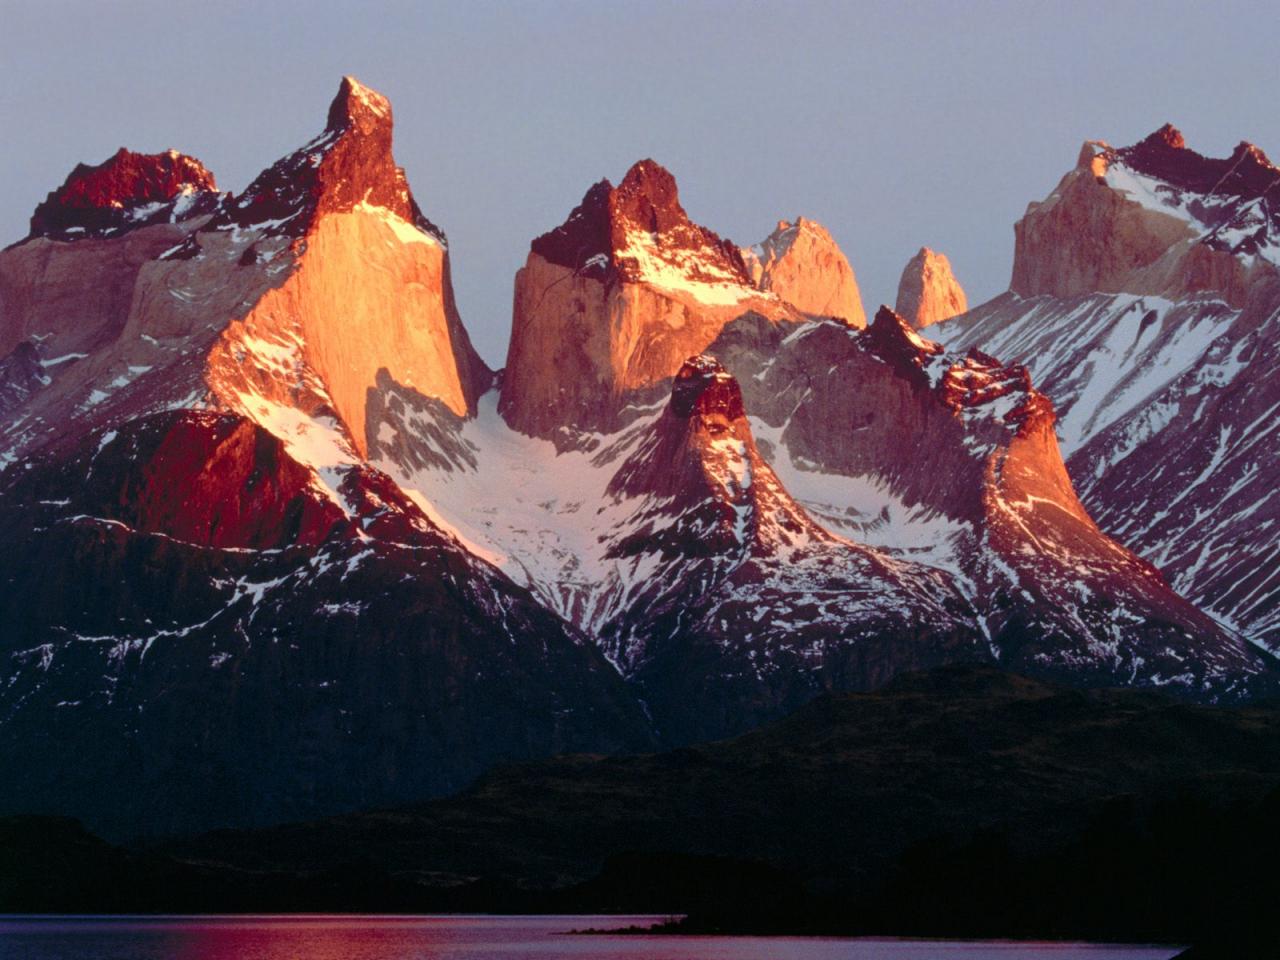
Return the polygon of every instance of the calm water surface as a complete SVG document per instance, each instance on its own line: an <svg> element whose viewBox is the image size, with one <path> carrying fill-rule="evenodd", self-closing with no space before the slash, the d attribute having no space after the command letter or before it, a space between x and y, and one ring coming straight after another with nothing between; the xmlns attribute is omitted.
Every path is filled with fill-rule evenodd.
<svg viewBox="0 0 1280 960"><path fill-rule="evenodd" d="M256 917L0 917L0 957L4 960L436 960L653 960L988 960L1166 960L1178 951L1164 947L1121 947L1089 944L965 943L852 939L611 936L572 936L567 931L586 928L607 929L652 923L663 918L606 916L474 917L260 916Z"/></svg>

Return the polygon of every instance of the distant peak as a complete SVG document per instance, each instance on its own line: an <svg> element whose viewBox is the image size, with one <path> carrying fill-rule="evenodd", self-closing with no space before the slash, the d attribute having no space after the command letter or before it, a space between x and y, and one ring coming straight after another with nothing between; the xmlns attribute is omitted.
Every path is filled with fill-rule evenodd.
<svg viewBox="0 0 1280 960"><path fill-rule="evenodd" d="M963 289L955 277L948 257L927 247L921 247L915 256L907 263L900 278L895 311L912 327L917 330L958 315L967 311L967 299Z"/></svg>
<svg viewBox="0 0 1280 960"><path fill-rule="evenodd" d="M327 131L340 132L354 127L366 131L374 126L392 124L392 112L390 102L385 96L362 84L352 76L344 76L337 94L331 104L328 112Z"/></svg>
<svg viewBox="0 0 1280 960"><path fill-rule="evenodd" d="M758 289L775 294L808 316L837 318L854 327L865 327L865 314L853 269L831 234L817 221L798 215L793 220L779 219L773 232L759 243L741 251L750 278Z"/></svg>

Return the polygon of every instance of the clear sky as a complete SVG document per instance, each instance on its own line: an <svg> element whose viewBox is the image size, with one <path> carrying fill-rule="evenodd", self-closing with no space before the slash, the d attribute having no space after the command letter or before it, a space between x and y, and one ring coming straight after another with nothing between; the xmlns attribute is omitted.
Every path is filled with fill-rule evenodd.
<svg viewBox="0 0 1280 960"><path fill-rule="evenodd" d="M1067 2L614 2L385 2L0 0L0 244L23 237L32 208L79 161L100 162L122 145L149 153L175 147L204 161L224 189L241 190L258 171L319 132L341 75L349 72L392 98L396 121L396 153L425 212L449 234L459 309L481 352L495 366L504 362L513 279L532 237L560 223L590 184L603 176L618 181L632 161L650 156L672 169L691 217L743 244L760 240L780 218L810 217L828 226L854 265L868 310L894 297L901 267L922 244L946 252L974 304L1007 287L1016 218L1072 165L1084 138L1128 144L1171 120L1201 152L1222 156L1244 138L1280 155L1280 8L1275 3Z"/></svg>

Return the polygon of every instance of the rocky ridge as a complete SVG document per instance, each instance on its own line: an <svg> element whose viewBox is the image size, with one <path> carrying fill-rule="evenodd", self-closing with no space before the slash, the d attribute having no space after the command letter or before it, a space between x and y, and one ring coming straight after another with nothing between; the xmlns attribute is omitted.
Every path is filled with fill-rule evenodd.
<svg viewBox="0 0 1280 960"><path fill-rule="evenodd" d="M743 386L757 435L768 439L770 460L791 493L827 527L864 544L950 572L967 598L1001 662L1025 671L1099 683L1138 682L1234 697L1269 681L1270 664L1173 592L1158 572L1102 533L1077 498L1058 451L1053 404L1032 383L1026 367L1007 365L976 349L958 355L914 333L902 318L883 307L864 334L834 323L815 323L782 339L767 325L747 317L729 326L711 347Z"/></svg>
<svg viewBox="0 0 1280 960"><path fill-rule="evenodd" d="M845 259L815 223L788 225L751 255L688 219L671 175L650 160L637 163L618 186L595 184L562 226L536 239L516 283L509 365L498 383L474 354L453 302L445 237L422 215L391 152L392 115L385 97L345 78L320 136L267 169L242 193L188 218L170 214L90 239L39 234L0 253L0 528L14 548L0 564L0 622L21 624L0 646L0 761L26 777L17 803L88 814L118 831L266 822L452 790L490 764L564 750L617 751L734 733L794 708L820 691L877 687L900 670L981 659L1083 685L1137 684L1204 700L1241 700L1274 689L1272 664L1176 595L1156 570L1102 534L1076 496L1058 450L1054 407L1025 366L927 340L887 308L865 330L827 305L857 290ZM40 759L69 752L93 762L52 767Z"/></svg>
<svg viewBox="0 0 1280 960"><path fill-rule="evenodd" d="M1012 291L931 331L958 351L974 346L1023 361L1062 413L1059 429L1069 471L1087 508L1107 531L1164 571L1175 588L1214 614L1223 624L1273 649L1280 640L1280 578L1275 530L1280 521L1268 478L1280 470L1273 411L1280 407L1273 333L1280 322L1280 293L1271 209L1280 173L1253 145L1241 144L1228 159L1208 159L1187 148L1178 131L1167 125L1132 147L1115 149L1094 141L1084 146L1079 163L1044 203L1032 204L1018 230Z"/></svg>
<svg viewBox="0 0 1280 960"><path fill-rule="evenodd" d="M117 236L126 231L159 223L173 223L218 212L225 198L218 193L214 177L198 160L172 150L161 154L138 154L123 148L99 165L78 164L60 188L50 193L33 214L28 238L49 237L64 241Z"/></svg>

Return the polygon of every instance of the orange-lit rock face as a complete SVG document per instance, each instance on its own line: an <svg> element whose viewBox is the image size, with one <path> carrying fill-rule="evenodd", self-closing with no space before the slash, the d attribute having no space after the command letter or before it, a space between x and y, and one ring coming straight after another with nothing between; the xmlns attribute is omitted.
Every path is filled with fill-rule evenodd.
<svg viewBox="0 0 1280 960"><path fill-rule="evenodd" d="M966 312L968 299L953 273L947 256L922 247L905 267L899 283L895 311L917 330Z"/></svg>
<svg viewBox="0 0 1280 960"><path fill-rule="evenodd" d="M365 416L368 391L375 388L378 371L385 368L394 380L441 401L461 418L473 410L455 352L465 348L453 338L458 327L447 285L446 253L438 242L379 208L366 208L320 216L306 237L305 247L282 284L265 292L242 319L230 325L210 360L208 380L225 402L254 414L252 392L280 404L294 404L299 384L284 375L256 382L252 391L246 391L236 357L246 352L267 361L256 367L272 370L271 355L285 350L289 363L303 362L315 374L360 454L366 454Z"/></svg>
<svg viewBox="0 0 1280 960"><path fill-rule="evenodd" d="M691 222L680 205L673 177L652 161L637 162L616 189L605 180L591 188L563 225L536 239L515 283L512 336L508 352L500 410L513 427L531 435L556 438L617 429L630 402L646 402L643 392L673 377L687 357L702 352L729 320L751 311L781 322L801 320L799 311L773 294L758 290L751 282L738 249L709 230Z"/></svg>
<svg viewBox="0 0 1280 960"><path fill-rule="evenodd" d="M421 215L391 154L391 112L384 98L347 78L330 110L329 126L320 137L271 166L240 196L222 200L214 213L158 223L139 222L115 233L70 241L36 237L0 253L1 358L26 341L46 365L47 380L30 401L31 442L37 442L41 430L81 429L161 408L210 404L243 413L274 431L297 434L307 418L327 417L323 430L341 436L346 458L367 453L366 404L380 373L466 417L489 374L472 349L454 307L444 235ZM190 167L161 154L162 166Z"/></svg>
<svg viewBox="0 0 1280 960"><path fill-rule="evenodd" d="M819 223L800 217L793 224L781 220L775 231L759 245L742 251L755 284L762 290L774 293L810 317L832 317L858 328L866 326L866 318L854 272L847 259L829 233Z"/></svg>
<svg viewBox="0 0 1280 960"><path fill-rule="evenodd" d="M725 303L705 302L693 291L661 288L649 283L599 279L547 261L533 252L516 276L512 335L504 378L501 410L513 427L532 435L553 437L563 425L587 432L616 430L629 395L662 383L675 374L688 356L701 352L729 321L751 310L784 322L796 319L795 311L782 302L747 291Z"/></svg>

